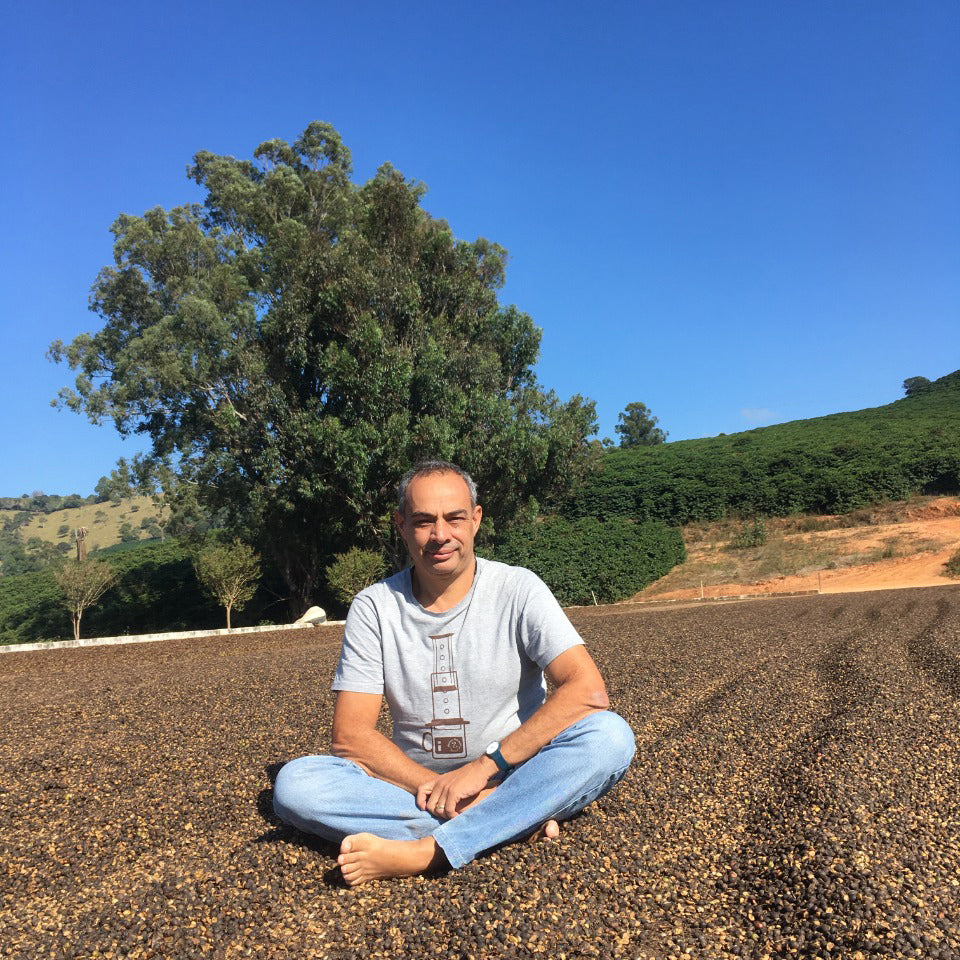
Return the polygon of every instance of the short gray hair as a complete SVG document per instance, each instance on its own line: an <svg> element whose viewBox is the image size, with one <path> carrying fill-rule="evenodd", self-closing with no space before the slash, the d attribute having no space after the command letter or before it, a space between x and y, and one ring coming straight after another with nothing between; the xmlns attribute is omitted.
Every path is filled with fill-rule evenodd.
<svg viewBox="0 0 960 960"><path fill-rule="evenodd" d="M478 501L478 493L476 484L472 477L461 467L451 462L440 460L426 460L418 463L405 474L399 483L397 501L400 514L404 514L406 506L408 488L413 479L417 477L440 473L454 473L463 479L469 491L471 502L471 508L476 508Z"/></svg>

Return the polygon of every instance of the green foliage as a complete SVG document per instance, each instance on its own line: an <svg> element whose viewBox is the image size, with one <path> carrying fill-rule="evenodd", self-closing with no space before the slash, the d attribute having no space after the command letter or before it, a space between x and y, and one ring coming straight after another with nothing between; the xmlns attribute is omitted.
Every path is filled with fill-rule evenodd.
<svg viewBox="0 0 960 960"><path fill-rule="evenodd" d="M304 609L333 555L354 545L377 550L398 564L404 555L390 522L395 483L410 464L425 457L457 460L480 483L488 529L508 524L533 495L547 510L560 505L593 465L592 449L584 441L595 429L594 405L577 396L565 402L539 387L534 372L541 335L529 316L497 301L505 277L506 250L482 238L469 243L454 238L448 225L420 208L425 188L386 165L362 187L350 182L350 155L332 126L313 122L292 145L276 139L259 145L251 161L199 152L189 174L206 192L205 203L120 217L114 222L115 263L101 270L92 291L91 305L104 323L101 331L51 346L52 359L65 360L78 374L74 388L61 391L61 403L99 422L110 418L121 433L143 433L152 441L152 453L140 466L176 474L181 490L193 490L210 516L222 512L224 525L254 541L288 584L292 608ZM115 484L108 479L97 494L113 495Z"/></svg>
<svg viewBox="0 0 960 960"><path fill-rule="evenodd" d="M168 540L163 543L127 543L99 551L98 556L111 563L118 575L118 585L90 615L90 629L98 635L118 635L219 627L222 615L216 603L205 595L196 578L193 567L194 548L186 542Z"/></svg>
<svg viewBox="0 0 960 960"><path fill-rule="evenodd" d="M115 570L106 562L89 559L81 562L72 560L53 570L53 576L62 594L61 601L69 612L73 628L74 640L80 640L80 626L84 612L95 604L116 581Z"/></svg>
<svg viewBox="0 0 960 960"><path fill-rule="evenodd" d="M201 550L193 563L197 577L204 589L226 609L226 628L231 629L231 613L233 609L240 611L255 594L260 574L260 560L255 551L247 544L235 539L232 543L210 545Z"/></svg>
<svg viewBox="0 0 960 960"><path fill-rule="evenodd" d="M615 431L620 435L620 447L652 446L664 443L668 434L657 426L658 418L653 416L644 403L634 402L627 405L626 409L619 415L619 421L615 427Z"/></svg>
<svg viewBox="0 0 960 960"><path fill-rule="evenodd" d="M222 610L201 589L193 569L194 548L186 542L168 540L164 542L128 543L98 551L97 558L110 563L117 575L117 583L85 617L85 633L91 636L107 636L211 628L222 625ZM38 572L0 578L0 643L20 643L51 639L62 639L70 634L70 624L51 570L46 569ZM277 585L267 581L246 608L245 616L253 622L274 617L277 611L277 600L272 592Z"/></svg>
<svg viewBox="0 0 960 960"><path fill-rule="evenodd" d="M797 513L844 513L867 505L908 498L918 493L951 493L960 491L960 370L937 381L923 392L882 407L773 426L734 435L604 452L602 471L590 479L566 511L572 516L623 517L682 525L692 521L715 521L731 516L782 516Z"/></svg>
<svg viewBox="0 0 960 960"><path fill-rule="evenodd" d="M94 500L93 496L85 499L74 493L66 496L56 495L50 495L38 491L30 495L24 495L20 497L0 497L0 511L23 512L27 518L36 513L53 513L62 509L75 508Z"/></svg>
<svg viewBox="0 0 960 960"><path fill-rule="evenodd" d="M907 378L903 382L903 388L906 396L910 397L926 391L931 386L931 382L928 378L920 376Z"/></svg>
<svg viewBox="0 0 960 960"><path fill-rule="evenodd" d="M27 551L20 537L14 531L4 530L0 534L0 579L7 578L43 569L47 564L39 558L28 555Z"/></svg>
<svg viewBox="0 0 960 960"><path fill-rule="evenodd" d="M514 527L497 547L496 558L505 562L530 568L542 578L563 605L613 602L627 598L661 577L685 558L685 550L680 531L657 523L636 524L620 520L604 521L589 517L573 520L551 516L544 520Z"/></svg>
<svg viewBox="0 0 960 960"><path fill-rule="evenodd" d="M954 578L960 578L960 550L957 550L948 560L945 565L945 575Z"/></svg>
<svg viewBox="0 0 960 960"><path fill-rule="evenodd" d="M65 639L71 632L70 619L62 603L62 595L50 568L40 571L0 577L0 644L24 643L47 639Z"/></svg>
<svg viewBox="0 0 960 960"><path fill-rule="evenodd" d="M126 521L120 524L119 531L120 541L123 543L136 541L140 538L129 522Z"/></svg>
<svg viewBox="0 0 960 960"><path fill-rule="evenodd" d="M381 579L386 572L387 566L381 554L372 551L354 547L344 553L338 554L325 570L326 580L335 597L344 605L349 605L355 595L362 590Z"/></svg>
<svg viewBox="0 0 960 960"><path fill-rule="evenodd" d="M764 517L757 517L751 522L745 523L740 533L730 542L729 547L735 549L749 548L763 546L767 541L766 523Z"/></svg>
<svg viewBox="0 0 960 960"><path fill-rule="evenodd" d="M104 476L100 478L95 487L95 502L104 502L108 500L118 504L122 499L130 497L134 490L134 480L128 464L122 459L108 477Z"/></svg>
<svg viewBox="0 0 960 960"><path fill-rule="evenodd" d="M160 539L163 535L163 531L159 525L156 516L148 516L141 519L140 527L149 539Z"/></svg>

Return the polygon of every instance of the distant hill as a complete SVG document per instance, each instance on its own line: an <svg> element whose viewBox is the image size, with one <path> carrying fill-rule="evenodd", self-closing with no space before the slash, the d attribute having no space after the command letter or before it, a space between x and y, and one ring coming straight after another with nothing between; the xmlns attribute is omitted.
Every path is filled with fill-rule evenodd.
<svg viewBox="0 0 960 960"><path fill-rule="evenodd" d="M658 520L680 525L693 521L716 520L733 515L784 516L797 513L843 513L868 505L907 498L918 493L960 493L960 370L927 385L922 391L884 406L756 429L736 434L604 452L601 472L590 479L566 510L571 516L628 517L638 520Z"/></svg>
<svg viewBox="0 0 960 960"><path fill-rule="evenodd" d="M96 501L94 497L84 498L74 495L64 497L42 493L19 498L0 498L0 578L41 570L57 559L75 552L74 532L79 526L87 529L87 553L121 544L155 539L161 536L156 507L149 497L129 497L125 499ZM74 503L78 505L60 509L51 509L59 502Z"/></svg>
<svg viewBox="0 0 960 960"><path fill-rule="evenodd" d="M79 527L87 528L87 550L110 547L121 542L125 535L127 540L152 539L160 534L154 529L157 521L157 510L150 497L138 496L115 501L108 500L98 503L85 503L81 506L59 510L49 513L34 513L28 521L19 527L21 537L25 542L34 537L51 544L66 543L73 544L73 531ZM1 520L6 511L0 511Z"/></svg>

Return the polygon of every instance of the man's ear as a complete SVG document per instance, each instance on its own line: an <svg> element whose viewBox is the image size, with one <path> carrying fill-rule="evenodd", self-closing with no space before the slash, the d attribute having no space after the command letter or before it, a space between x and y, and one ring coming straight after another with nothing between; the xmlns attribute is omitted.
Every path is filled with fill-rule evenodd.
<svg viewBox="0 0 960 960"><path fill-rule="evenodd" d="M402 536L404 529L404 519L401 513L397 510L395 510L393 515L396 526L398 530Z"/></svg>
<svg viewBox="0 0 960 960"><path fill-rule="evenodd" d="M482 519L482 507L478 504L474 509L474 513L473 517L474 527L475 533L479 526Z"/></svg>

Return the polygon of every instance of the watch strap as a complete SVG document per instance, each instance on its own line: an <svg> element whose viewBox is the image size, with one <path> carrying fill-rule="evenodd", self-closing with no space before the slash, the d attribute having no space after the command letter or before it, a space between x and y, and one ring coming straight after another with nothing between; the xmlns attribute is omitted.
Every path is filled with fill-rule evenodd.
<svg viewBox="0 0 960 960"><path fill-rule="evenodd" d="M508 773L512 768L510 764L506 761L501 752L499 744L492 750L488 746L486 753L495 763L502 773Z"/></svg>

